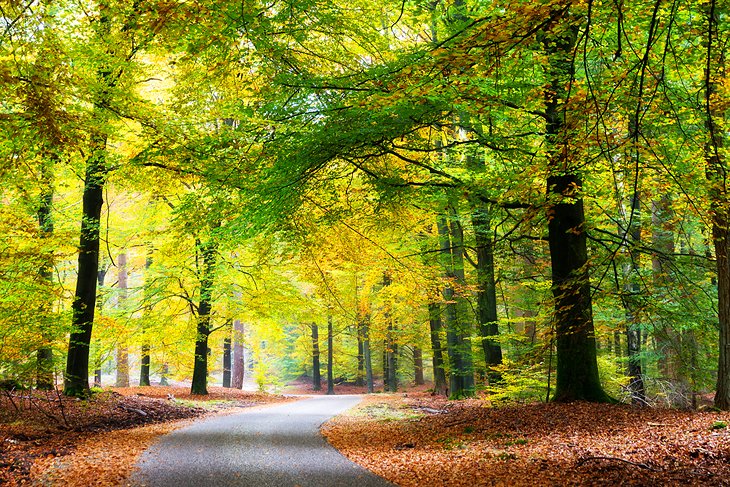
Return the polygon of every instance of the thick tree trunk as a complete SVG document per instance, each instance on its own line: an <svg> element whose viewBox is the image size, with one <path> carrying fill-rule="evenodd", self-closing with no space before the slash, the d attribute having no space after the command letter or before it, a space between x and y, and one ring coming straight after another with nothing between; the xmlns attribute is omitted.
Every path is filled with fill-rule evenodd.
<svg viewBox="0 0 730 487"><path fill-rule="evenodd" d="M333 328L332 317L328 316L327 340L328 346L328 350L327 355L328 359L327 372L327 395L334 395L333 361L333 344L334 340L333 335Z"/></svg>
<svg viewBox="0 0 730 487"><path fill-rule="evenodd" d="M197 332L195 347L194 368L191 389L191 394L207 395L208 357L208 341L211 329L210 324L210 316L212 308L213 289L214 285L217 245L211 240L205 243L197 242L197 246L202 257L202 265L200 281L200 298L198 307Z"/></svg>
<svg viewBox="0 0 730 487"><path fill-rule="evenodd" d="M232 387L238 389L242 389L245 375L244 338L244 326L240 320L234 320L233 325L233 353L232 376Z"/></svg>
<svg viewBox="0 0 730 487"><path fill-rule="evenodd" d="M448 390L444 365L443 350L441 343L441 334L442 326L440 306L436 303L429 303L428 307L429 311L430 341L431 340L433 370L434 380L434 394L441 395L448 395Z"/></svg>
<svg viewBox="0 0 730 487"><path fill-rule="evenodd" d="M120 338L117 349L117 354L116 383L116 387L129 387L129 354L124 333ZM123 253L118 256L117 262L118 270L118 280L117 282L119 291L117 303L117 308L123 312L126 306L127 292L127 254Z"/></svg>
<svg viewBox="0 0 730 487"><path fill-rule="evenodd" d="M546 137L549 147L547 188L548 200L548 236L551 259L557 358L555 401L587 400L592 401L611 401L600 385L597 361L588 266L587 246L582 191L582 181L578 174L576 156L571 150L566 120L567 88L574 79L574 52L578 35L577 19L570 15L566 6L544 33L543 40L548 63L547 68L548 85L545 90Z"/></svg>
<svg viewBox="0 0 730 487"><path fill-rule="evenodd" d="M55 388L53 356L53 351L50 344L51 336L46 327L50 324L50 303L43 306L41 310L41 318L43 322L41 333L43 344L37 351L36 362L36 388L43 390L49 390ZM49 166L43 165L41 169L41 181L42 187L37 215L41 239L46 239L53 235L54 227L52 216L53 190L52 179ZM53 283L53 264L54 256L53 251L47 251L45 260L40 269L40 277L42 281L50 285ZM58 162L56 157L52 157L53 162Z"/></svg>
<svg viewBox="0 0 730 487"><path fill-rule="evenodd" d="M320 355L319 342L318 325L314 322L311 326L312 348L312 353L313 375L312 373L313 387L313 391L320 391L321 389Z"/></svg>
<svg viewBox="0 0 730 487"><path fill-rule="evenodd" d="M413 350L414 372L414 381L415 385L421 385L425 384L424 375L422 349L414 345Z"/></svg>
<svg viewBox="0 0 730 487"><path fill-rule="evenodd" d="M94 135L92 139L92 153L87 161L82 203L82 214L78 261L78 271L76 288L72 306L72 323L73 329L70 335L64 382L64 394L68 396L86 396L89 391L88 377L89 361L89 351L96 304L96 289L99 266L99 237L100 219L103 200L103 187L107 173L105 153L106 147L106 136Z"/></svg>
<svg viewBox="0 0 730 487"><path fill-rule="evenodd" d="M706 127L709 135L706 147L707 175L712 214L712 233L715 251L717 274L719 336L719 353L716 392L714 402L716 407L723 410L730 410L730 199L726 182L728 169L723 149L726 126L725 113L722 107L724 102L718 92L721 85L727 80L725 64L727 39L722 39L720 32L721 12L716 0L710 0L705 4L707 24L706 50L705 95Z"/></svg>
<svg viewBox="0 0 730 487"><path fill-rule="evenodd" d="M496 286L494 266L493 237L490 222L489 209L481 207L475 210L472 215L472 222L474 230L477 255L477 277L478 281L477 296L479 328L488 376L491 381L499 380L499 374L490 371L490 367L502 364L502 354L501 347L494 337L499 336L498 324Z"/></svg>

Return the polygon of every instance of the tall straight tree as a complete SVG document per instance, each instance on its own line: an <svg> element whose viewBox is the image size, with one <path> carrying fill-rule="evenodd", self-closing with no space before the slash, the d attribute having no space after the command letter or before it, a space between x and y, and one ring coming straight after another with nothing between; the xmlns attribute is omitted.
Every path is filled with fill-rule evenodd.
<svg viewBox="0 0 730 487"><path fill-rule="evenodd" d="M727 181L728 168L725 144L727 101L727 80L726 63L728 35L726 18L728 12L722 8L727 3L710 0L704 4L706 22L704 98L705 124L708 134L708 139L705 147L706 171L709 187L712 222L712 233L715 250L717 273L719 336L719 357L715 401L715 406L723 410L730 410L730 196Z"/></svg>
<svg viewBox="0 0 730 487"><path fill-rule="evenodd" d="M200 260L198 269L200 285L200 296L197 308L197 319L193 376L191 387L191 394L207 395L208 361L208 343L211 330L211 316L215 275L217 258L217 243L212 235L205 241L196 238L196 246L200 255Z"/></svg>
<svg viewBox="0 0 730 487"><path fill-rule="evenodd" d="M601 386L598 370L588 263L587 242L582 188L583 184L579 170L578 155L571 137L568 117L570 113L568 107L571 87L575 79L575 61L577 42L580 33L583 16L571 12L571 2L558 2L551 12L551 17L541 33L544 54L547 59L546 71L547 85L544 92L548 167L547 194L548 237L551 260L557 362L555 400L560 401L586 400L591 401L611 401Z"/></svg>

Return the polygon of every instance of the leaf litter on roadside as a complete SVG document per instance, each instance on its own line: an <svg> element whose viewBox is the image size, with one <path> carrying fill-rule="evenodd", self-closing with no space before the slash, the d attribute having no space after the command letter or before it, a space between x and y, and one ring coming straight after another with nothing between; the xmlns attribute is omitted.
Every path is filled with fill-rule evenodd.
<svg viewBox="0 0 730 487"><path fill-rule="evenodd" d="M404 396L370 396L357 409L326 424L322 430L330 442L352 460L400 486L525 485L671 485L678 484L703 485L730 485L730 431L719 426L728 421L729 413L698 412L586 403L529 405L492 407L484 400L449 401L424 394Z"/></svg>

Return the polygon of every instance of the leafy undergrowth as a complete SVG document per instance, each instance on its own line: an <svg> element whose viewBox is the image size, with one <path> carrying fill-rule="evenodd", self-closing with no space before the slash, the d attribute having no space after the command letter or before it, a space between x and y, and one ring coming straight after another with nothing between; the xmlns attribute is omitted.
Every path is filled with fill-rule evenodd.
<svg viewBox="0 0 730 487"><path fill-rule="evenodd" d="M727 427L730 414L726 413L637 408L629 406L581 403L565 404L539 404L493 408L482 400L452 402L422 394L408 394L408 398L394 395L367 398L359 407L327 423L322 429L329 441L349 458L400 486L525 485L730 485L730 432Z"/></svg>
<svg viewBox="0 0 730 487"><path fill-rule="evenodd" d="M56 392L0 391L0 485L119 485L130 472L138 455L159 436L185 424L183 420L257 405L288 400L281 396L212 387L208 396L192 396L185 387L136 387L107 389L97 393L87 400L64 397Z"/></svg>

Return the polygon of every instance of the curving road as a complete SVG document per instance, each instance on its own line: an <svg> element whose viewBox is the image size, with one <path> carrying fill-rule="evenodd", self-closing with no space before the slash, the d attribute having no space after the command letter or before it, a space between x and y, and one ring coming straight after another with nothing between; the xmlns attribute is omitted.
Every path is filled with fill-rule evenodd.
<svg viewBox="0 0 730 487"><path fill-rule="evenodd" d="M326 487L345 486L370 487L394 487L390 483L348 460L326 442L319 432L320 425L329 418L357 404L361 399L357 396L319 396L270 408L205 420L167 435L143 454L138 464L140 469L132 478L132 486L184 487L247 486L263 487L276 486Z"/></svg>

